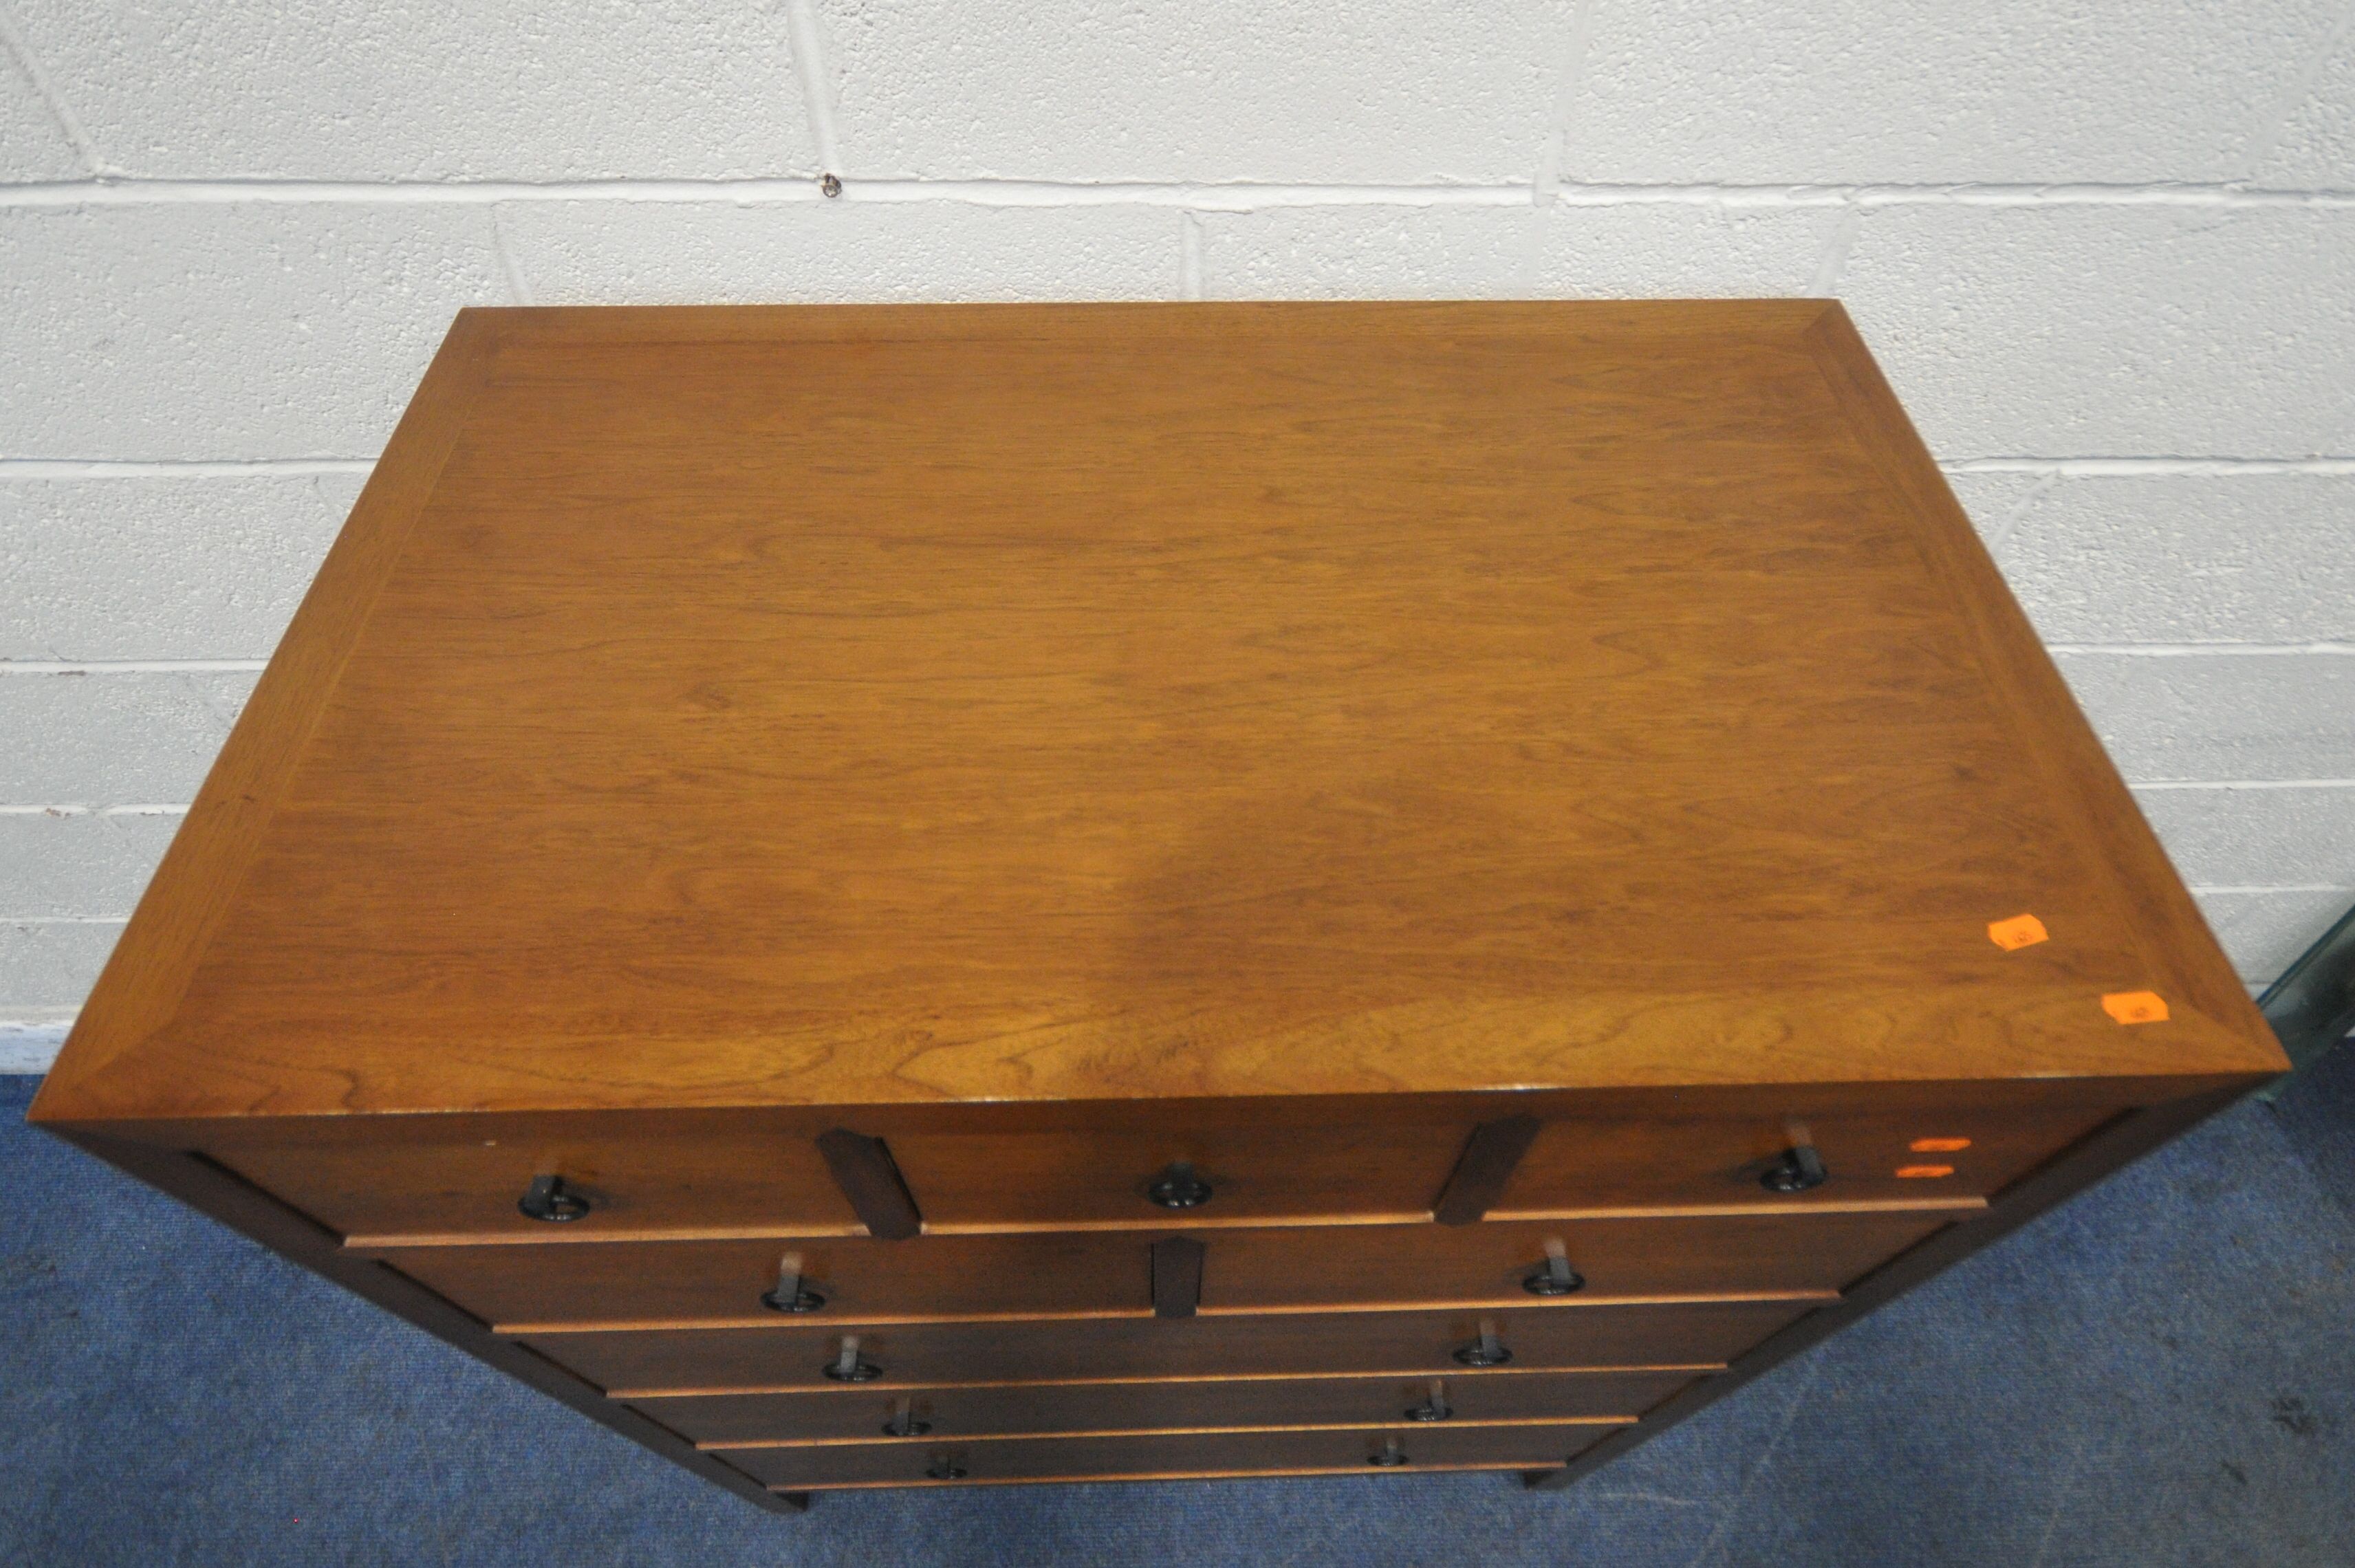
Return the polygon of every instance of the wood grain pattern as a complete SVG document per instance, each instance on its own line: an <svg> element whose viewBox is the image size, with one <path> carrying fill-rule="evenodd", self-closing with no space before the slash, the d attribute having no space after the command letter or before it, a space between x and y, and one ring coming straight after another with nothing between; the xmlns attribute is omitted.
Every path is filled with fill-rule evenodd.
<svg viewBox="0 0 2355 1568"><path fill-rule="evenodd" d="M1771 1196L1761 1187L1760 1175L1797 1142L1812 1143L1825 1161L1830 1178L1812 1191L1781 1196L1794 1207L1874 1200L1902 1201L1947 1197L1984 1198L2110 1118L2116 1107L1977 1111L1966 1108L1882 1116L1761 1115L1736 1122L1662 1120L1640 1123L1560 1120L1548 1122L1489 1212L1496 1219L1597 1207L1694 1204ZM1946 1176L1899 1176L1899 1170L1949 1169ZM1939 1147L1927 1156L1912 1147L1925 1139Z"/></svg>
<svg viewBox="0 0 2355 1568"><path fill-rule="evenodd" d="M33 1118L742 1496L789 1502L802 1488L1117 1476L1360 1473L1402 1387L1442 1377L1485 1422L1415 1430L1413 1467L1587 1470L2286 1063L1840 307L1818 301L474 311L456 323L33 1105ZM964 1429L965 1479L928 1483L924 1445L849 1433L897 1388ZM1804 1141L1832 1172L1807 1193L1763 1190L1761 1169ZM824 1287L814 1319L754 1306L784 1268ZM1552 1242L1585 1287L1540 1303L1519 1283ZM1210 1183L1201 1206L1162 1211L1149 1184L1176 1161ZM541 1176L592 1204L560 1225L517 1210ZM884 1383L826 1383L847 1328ZM1515 1360L1466 1371L1453 1355L1488 1323ZM2122 1026L2100 996L2149 990L2169 1020ZM2027 912L2051 939L2008 953L1987 927ZM1151 1248L1200 1245L1197 1294ZM697 1451L661 1411L760 1459Z"/></svg>
<svg viewBox="0 0 2355 1568"><path fill-rule="evenodd" d="M2022 626L1974 607L2001 591L1955 576L1969 530L1913 480L1919 447L1855 381L1836 307L1502 305L653 312L632 323L470 315L493 339L491 381L406 527L210 938L180 955L168 1017L84 1026L44 1114L74 1116L1450 1091L1587 1085L2274 1070L2278 1061L2211 941L2173 917L2144 929L2133 912L2181 904L2126 813ZM2144 987L2183 998L2169 1024L2124 1029L2098 1013L2099 993ZM1984 924L2034 910L2054 940L2006 955ZM2062 731L2076 737L2065 767L2029 762Z"/></svg>
<svg viewBox="0 0 2355 1568"><path fill-rule="evenodd" d="M882 1326L858 1330L861 1356L885 1369L879 1389L896 1384L1259 1375L1289 1376L1382 1371L1445 1375L1464 1371L1454 1352L1476 1339L1483 1321L1494 1324L1518 1370L1551 1371L1675 1367L1710 1371L1821 1302L1810 1297L1638 1306L1594 1303L1480 1310L1295 1314L1159 1319L1144 1313L1129 1318ZM821 1369L836 1356L841 1330L794 1321L755 1328L573 1332L523 1336L521 1342L621 1397L649 1392L826 1386Z"/></svg>
<svg viewBox="0 0 2355 1568"><path fill-rule="evenodd" d="M1085 1435L1128 1431L1188 1431L1294 1425L1359 1427L1394 1424L1432 1400L1434 1381L1454 1419L1480 1423L1591 1421L1629 1423L1693 1381L1691 1373L1461 1373L1456 1375L1213 1379L1179 1381L839 1389L641 1399L637 1406L662 1424L707 1445L723 1447L879 1438L902 1403L938 1436Z"/></svg>
<svg viewBox="0 0 2355 1568"><path fill-rule="evenodd" d="M826 1323L1133 1314L1150 1308L1158 1271L1148 1260L1165 1235L1143 1231L934 1236L904 1245L832 1236L745 1241L392 1248L373 1254L509 1332L593 1326L760 1325L772 1317L759 1304L787 1252L826 1300ZM1561 1241L1590 1299L1835 1291L1947 1223L1979 1212L1975 1208L1502 1222L1457 1229L1422 1225L1290 1227L1200 1232L1199 1309L1208 1312L1436 1305L1533 1306L1521 1282L1542 1264L1548 1241Z"/></svg>
<svg viewBox="0 0 2355 1568"><path fill-rule="evenodd" d="M619 1236L855 1234L861 1221L807 1134L751 1120L703 1113L678 1125L603 1119L579 1132L549 1120L462 1129L437 1118L269 1119L193 1130L210 1155L336 1229L364 1238L447 1235L482 1243L577 1243ZM1346 1125L1307 1119L1331 1111L1300 1106L1301 1120L1272 1138L1263 1115L1246 1125L1003 1133L893 1132L888 1193L911 1191L928 1233L1130 1229L1175 1221L1195 1231L1342 1221L1361 1224L1420 1220L1471 1127L1435 1104L1425 1123L1365 1114ZM2103 1085L2093 1105L2011 1094L1859 1114L1835 1096L1754 1094L1756 1108L1740 1115L1707 1115L1698 1101L1646 1117L1540 1116L1534 1145L1495 1199L1494 1217L1745 1205L1766 1213L1877 1202L1900 1205L1977 1199L2121 1109L2132 1089ZM1826 1153L1834 1178L1812 1192L1776 1196L1759 1187L1759 1174L1801 1131ZM559 1228L518 1215L515 1198L539 1174L559 1174L596 1205L587 1219ZM1155 1175L1175 1160L1187 1160L1213 1189L1209 1202L1179 1212L1157 1208L1146 1196ZM1894 1174L1921 1161L1909 1146L1923 1136L1970 1146L1942 1158L1954 1174L1926 1180Z"/></svg>
<svg viewBox="0 0 2355 1568"><path fill-rule="evenodd" d="M1024 1437L943 1441L922 1439L871 1444L730 1450L726 1457L778 1488L815 1488L849 1484L901 1484L925 1481L928 1466L951 1457L972 1479L1088 1478L1260 1468L1295 1472L1385 1473L1369 1460L1395 1437L1404 1463L1388 1468L1409 1471L1419 1467L1504 1467L1562 1462L1597 1442L1611 1428L1585 1424L1545 1425L1414 1427L1324 1432L1185 1434L1082 1438Z"/></svg>
<svg viewBox="0 0 2355 1568"><path fill-rule="evenodd" d="M432 364L170 845L37 1096L33 1119L71 1116L90 1079L166 1026L180 1009L194 969L229 912L322 711L410 538L414 524L455 447L482 386L495 336L480 313L462 312ZM254 1077L239 1095L250 1104L267 1103L267 1082ZM134 1094L140 1064L125 1064Z"/></svg>

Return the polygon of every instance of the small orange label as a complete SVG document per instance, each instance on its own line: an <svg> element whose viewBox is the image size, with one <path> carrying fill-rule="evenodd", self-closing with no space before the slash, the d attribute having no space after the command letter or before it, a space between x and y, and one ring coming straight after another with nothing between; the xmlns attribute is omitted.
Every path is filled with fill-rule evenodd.
<svg viewBox="0 0 2355 1568"><path fill-rule="evenodd" d="M2018 916L1992 923L1987 928L1990 939L2000 948L2008 952L2045 942L2049 939L2049 933L2041 921L2032 914L2024 913Z"/></svg>
<svg viewBox="0 0 2355 1568"><path fill-rule="evenodd" d="M1909 1147L1913 1153L1957 1153L1971 1147L1972 1140L1966 1137L1925 1137L1913 1140Z"/></svg>
<svg viewBox="0 0 2355 1568"><path fill-rule="evenodd" d="M2122 1026L2167 1020L2169 1016L2167 1005L2158 995L2147 991L2105 994L2101 999L2104 1010Z"/></svg>
<svg viewBox="0 0 2355 1568"><path fill-rule="evenodd" d="M1899 1179L1941 1179L1953 1175L1955 1168L1948 1165L1923 1164L1901 1167L1893 1174Z"/></svg>

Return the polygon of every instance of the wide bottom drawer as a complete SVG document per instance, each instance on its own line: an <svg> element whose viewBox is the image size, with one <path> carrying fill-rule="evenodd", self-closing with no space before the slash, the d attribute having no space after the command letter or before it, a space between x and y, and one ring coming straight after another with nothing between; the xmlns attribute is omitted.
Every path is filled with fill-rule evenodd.
<svg viewBox="0 0 2355 1568"><path fill-rule="evenodd" d="M811 1447L726 1449L722 1457L774 1488L794 1490L843 1487L1197 1477L1242 1473L1355 1474L1475 1468L1535 1469L1559 1466L1615 1429L1608 1424L1561 1424L1469 1428L1375 1428L1304 1432L1193 1434L1110 1437L1029 1437L937 1442L924 1439Z"/></svg>
<svg viewBox="0 0 2355 1568"><path fill-rule="evenodd" d="M1690 1382L1690 1373L1572 1373L1420 1377L1392 1374L1317 1379L1263 1378L1209 1379L1173 1382L1111 1382L894 1389L880 1385L843 1385L795 1392L653 1397L636 1402L643 1413L704 1446L773 1445L875 1440L901 1432L938 1438L1188 1432L1220 1428L1380 1425L1405 1421L1465 1423L1631 1422Z"/></svg>
<svg viewBox="0 0 2355 1568"><path fill-rule="evenodd" d="M1820 1303L1815 1298L1635 1306L1577 1304L1512 1310L1311 1313L1241 1317L1025 1321L890 1326L852 1333L818 1326L532 1334L521 1342L616 1395L655 1391L739 1391L817 1387L851 1380L865 1384L958 1384L1260 1375L1284 1377L1381 1371L1447 1375L1487 1366L1536 1370L1715 1368Z"/></svg>

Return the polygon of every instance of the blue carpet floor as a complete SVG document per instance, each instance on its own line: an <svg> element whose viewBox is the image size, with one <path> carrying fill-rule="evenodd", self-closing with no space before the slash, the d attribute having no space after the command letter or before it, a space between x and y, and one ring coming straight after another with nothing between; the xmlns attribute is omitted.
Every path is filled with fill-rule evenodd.
<svg viewBox="0 0 2355 1568"><path fill-rule="evenodd" d="M1896 1568L2355 1564L2355 1064L2338 1059L2273 1107L2249 1102L1569 1491L1529 1495L1507 1477L1435 1477L837 1494L799 1518L764 1515L21 1125L33 1081L0 1078L0 1562L70 1564L844 1565L954 1564L1569 1564Z"/></svg>

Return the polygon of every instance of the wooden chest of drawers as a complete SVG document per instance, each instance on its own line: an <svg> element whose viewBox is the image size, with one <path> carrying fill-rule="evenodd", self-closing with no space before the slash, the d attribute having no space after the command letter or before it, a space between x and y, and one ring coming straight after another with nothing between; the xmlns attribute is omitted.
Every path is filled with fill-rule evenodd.
<svg viewBox="0 0 2355 1568"><path fill-rule="evenodd" d="M777 1508L829 1487L1491 1468L1561 1485L2278 1072L2280 1056L1837 304L1756 303L491 311L461 316L155 880L33 1111L37 1121L721 1484Z"/></svg>

